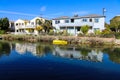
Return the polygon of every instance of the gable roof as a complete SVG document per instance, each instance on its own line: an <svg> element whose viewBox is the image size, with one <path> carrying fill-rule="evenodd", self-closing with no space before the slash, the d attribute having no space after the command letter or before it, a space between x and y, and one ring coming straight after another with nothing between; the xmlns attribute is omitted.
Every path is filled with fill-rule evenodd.
<svg viewBox="0 0 120 80"><path fill-rule="evenodd" d="M73 17L63 16L56 18L52 19L55 20L68 19L74 19L87 18L95 18L106 17L101 15L95 14L89 14L91 15L79 16L76 17L76 16Z"/></svg>

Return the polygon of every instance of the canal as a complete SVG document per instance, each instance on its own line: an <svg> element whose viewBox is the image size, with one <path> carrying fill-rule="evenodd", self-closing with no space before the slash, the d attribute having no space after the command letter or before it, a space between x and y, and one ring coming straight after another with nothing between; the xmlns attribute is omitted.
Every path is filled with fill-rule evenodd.
<svg viewBox="0 0 120 80"><path fill-rule="evenodd" d="M1 41L0 44L0 80L120 80L120 48L116 47L88 47L84 46L62 45L54 45L46 43L35 43L15 42L5 42Z"/></svg>

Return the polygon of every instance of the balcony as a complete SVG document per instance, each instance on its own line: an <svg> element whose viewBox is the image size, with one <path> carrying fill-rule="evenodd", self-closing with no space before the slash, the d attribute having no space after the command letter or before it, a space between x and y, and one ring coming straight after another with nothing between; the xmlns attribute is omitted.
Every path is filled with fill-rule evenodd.
<svg viewBox="0 0 120 80"><path fill-rule="evenodd" d="M18 26L16 27L20 29L27 28L35 28L37 26L35 25L28 25L24 26Z"/></svg>
<svg viewBox="0 0 120 80"><path fill-rule="evenodd" d="M62 26L82 26L86 25L93 26L95 24L92 22L80 22L78 23L61 23L57 25Z"/></svg>

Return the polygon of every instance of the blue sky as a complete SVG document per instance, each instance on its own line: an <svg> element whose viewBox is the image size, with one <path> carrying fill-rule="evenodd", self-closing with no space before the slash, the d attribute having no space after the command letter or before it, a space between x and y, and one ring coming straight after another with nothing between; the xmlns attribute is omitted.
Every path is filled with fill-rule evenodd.
<svg viewBox="0 0 120 80"><path fill-rule="evenodd" d="M106 22L109 22L110 19L117 15L120 15L120 0L0 0L0 18L3 17L7 17L11 20L16 20L20 18L23 19L31 19L35 17L36 16L40 16L50 19L57 17L64 16L73 16L75 14L79 14L79 16L81 16L89 14L98 14L102 15L102 9L105 8L106 8L106 14L105 12L106 18Z"/></svg>

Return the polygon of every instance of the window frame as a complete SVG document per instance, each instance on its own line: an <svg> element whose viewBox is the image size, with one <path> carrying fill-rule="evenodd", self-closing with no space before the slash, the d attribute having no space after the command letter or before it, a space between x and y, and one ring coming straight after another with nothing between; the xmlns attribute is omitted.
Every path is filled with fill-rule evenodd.
<svg viewBox="0 0 120 80"><path fill-rule="evenodd" d="M88 22L88 19L87 18L83 18L82 21L84 22Z"/></svg>
<svg viewBox="0 0 120 80"><path fill-rule="evenodd" d="M67 19L66 18L65 23L69 23L69 19Z"/></svg>
<svg viewBox="0 0 120 80"><path fill-rule="evenodd" d="M99 18L95 18L94 21L95 23L99 23Z"/></svg>

